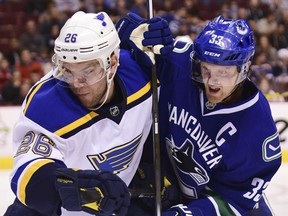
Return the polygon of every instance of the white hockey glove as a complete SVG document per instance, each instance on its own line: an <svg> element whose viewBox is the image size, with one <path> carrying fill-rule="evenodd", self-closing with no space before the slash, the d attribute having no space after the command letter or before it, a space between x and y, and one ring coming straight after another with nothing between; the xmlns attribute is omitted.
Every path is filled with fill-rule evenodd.
<svg viewBox="0 0 288 216"><path fill-rule="evenodd" d="M155 58L154 54L164 57L171 53L173 49L173 39L172 34L169 28L167 21L160 17L155 17L149 20L149 21L133 13L128 13L127 17L120 19L116 24L116 28L118 32L121 42L120 47L126 49L131 50L132 55L137 62L141 65L147 67L152 67L155 63Z"/></svg>

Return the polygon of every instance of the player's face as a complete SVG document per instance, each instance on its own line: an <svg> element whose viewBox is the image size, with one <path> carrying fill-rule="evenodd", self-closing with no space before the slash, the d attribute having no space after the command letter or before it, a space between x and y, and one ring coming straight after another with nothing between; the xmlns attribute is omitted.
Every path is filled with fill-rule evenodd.
<svg viewBox="0 0 288 216"><path fill-rule="evenodd" d="M205 92L209 101L212 103L219 103L222 101L232 93L234 89L238 82L239 77L239 73L237 71L237 67L235 66L222 66L208 63L204 62L201 62L201 73L203 81L205 88Z"/></svg>
<svg viewBox="0 0 288 216"><path fill-rule="evenodd" d="M87 61L89 62L73 63L63 63L65 82L69 83L69 86L72 91L78 98L84 106L88 108L92 108L101 103L105 96L107 89L107 79L106 81L107 72L102 68L98 62L94 61Z"/></svg>

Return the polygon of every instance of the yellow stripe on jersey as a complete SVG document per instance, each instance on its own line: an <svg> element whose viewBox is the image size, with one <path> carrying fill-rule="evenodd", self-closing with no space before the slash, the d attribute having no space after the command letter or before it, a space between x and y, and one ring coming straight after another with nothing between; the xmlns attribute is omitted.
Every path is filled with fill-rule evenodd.
<svg viewBox="0 0 288 216"><path fill-rule="evenodd" d="M151 88L151 82L148 82L145 86L135 93L131 95L127 98L127 104L129 104L134 101L135 101L140 98L148 92Z"/></svg>
<svg viewBox="0 0 288 216"><path fill-rule="evenodd" d="M42 85L48 81L54 78L50 78L50 79L44 81L37 85L36 87L29 95L27 102L23 111L24 115L26 114L27 109L29 106L33 97Z"/></svg>
<svg viewBox="0 0 288 216"><path fill-rule="evenodd" d="M82 125L90 121L94 118L100 114L98 114L96 113L92 111L93 112L91 112L79 119L78 119L75 121L60 129L54 132L54 134L57 134L55 135L61 136L65 134Z"/></svg>
<svg viewBox="0 0 288 216"><path fill-rule="evenodd" d="M21 179L18 190L18 198L22 203L26 205L26 188L28 184L28 183L35 172L40 168L49 163L53 163L55 161L47 159L46 159L42 159L40 160L35 162L25 170L23 171L25 172Z"/></svg>

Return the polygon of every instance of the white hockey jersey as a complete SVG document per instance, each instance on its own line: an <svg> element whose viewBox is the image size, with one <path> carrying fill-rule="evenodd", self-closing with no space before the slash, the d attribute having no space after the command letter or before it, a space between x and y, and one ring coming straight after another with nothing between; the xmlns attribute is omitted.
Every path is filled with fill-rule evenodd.
<svg viewBox="0 0 288 216"><path fill-rule="evenodd" d="M120 63L115 78L121 92L123 98L122 103L105 105L96 111L91 111L83 106L68 88L64 88L51 74L47 74L44 78L31 89L22 106L22 112L18 122L15 127L13 135L13 143L15 154L13 172L11 176L11 186L13 191L17 197L22 203L27 204L27 192L32 193L28 189L31 177L40 170L42 166L54 160L61 161L69 168L107 170L119 175L128 186L132 179L140 161L144 143L150 131L152 120L151 109L152 105L150 76L148 72L142 69L131 59L129 51L121 51L120 58ZM73 212L67 212L63 209L63 215L74 215ZM80 215L86 215L82 211ZM39 192L36 187L35 193ZM79 215L79 211L75 213Z"/></svg>

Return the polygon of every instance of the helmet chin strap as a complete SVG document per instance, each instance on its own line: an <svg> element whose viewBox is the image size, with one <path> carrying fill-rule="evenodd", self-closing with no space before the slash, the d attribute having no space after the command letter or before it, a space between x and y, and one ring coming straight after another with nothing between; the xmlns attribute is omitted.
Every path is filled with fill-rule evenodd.
<svg viewBox="0 0 288 216"><path fill-rule="evenodd" d="M102 107L106 102L108 98L110 92L112 80L113 80L116 73L117 67L115 70L115 74L114 72L110 78L109 77L110 73L111 75L111 67L107 72L106 78L107 84L107 89L104 100L103 101L100 105L95 108L89 108L89 110L91 110L95 111Z"/></svg>

